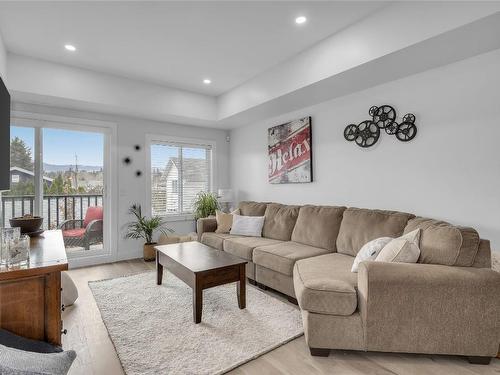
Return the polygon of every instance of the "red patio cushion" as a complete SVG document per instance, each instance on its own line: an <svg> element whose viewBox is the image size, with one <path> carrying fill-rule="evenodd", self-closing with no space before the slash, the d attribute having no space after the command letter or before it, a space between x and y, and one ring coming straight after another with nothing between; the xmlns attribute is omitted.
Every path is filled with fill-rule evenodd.
<svg viewBox="0 0 500 375"><path fill-rule="evenodd" d="M71 237L76 238L83 237L85 232L85 229L83 228L79 229L74 229L64 230L63 232L63 236L66 237Z"/></svg>
<svg viewBox="0 0 500 375"><path fill-rule="evenodd" d="M88 207L85 217L83 225L86 228L89 223L94 220L102 220L103 218L103 207L99 206L90 206L92 207Z"/></svg>

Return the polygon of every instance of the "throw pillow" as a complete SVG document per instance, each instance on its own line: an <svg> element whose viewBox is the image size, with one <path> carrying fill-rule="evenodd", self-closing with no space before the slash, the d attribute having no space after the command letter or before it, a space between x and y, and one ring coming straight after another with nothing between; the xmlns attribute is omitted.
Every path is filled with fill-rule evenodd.
<svg viewBox="0 0 500 375"><path fill-rule="evenodd" d="M233 215L233 221L231 229L230 234L235 235L262 237L262 230L264 222L265 216L247 216Z"/></svg>
<svg viewBox="0 0 500 375"><path fill-rule="evenodd" d="M360 249L355 259L352 266L351 271L355 273L358 272L359 263L363 261L374 260L382 249L391 241L394 239L390 237L381 237L368 242Z"/></svg>
<svg viewBox="0 0 500 375"><path fill-rule="evenodd" d="M217 229L214 231L217 233L228 233L230 232L233 221L233 215L236 215L240 213L240 209L236 209L236 210L230 213L225 213L221 211L217 210L216 213Z"/></svg>
<svg viewBox="0 0 500 375"><path fill-rule="evenodd" d="M49 374L56 375L63 375L67 374L76 356L75 351L71 350L58 353L52 353L48 354L25 351L12 348L0 345L0 374L9 375L20 375L18 374L33 375Z"/></svg>
<svg viewBox="0 0 500 375"><path fill-rule="evenodd" d="M420 229L417 229L391 241L382 249L374 261L389 262L416 263L420 255L419 240L420 242Z"/></svg>
<svg viewBox="0 0 500 375"><path fill-rule="evenodd" d="M54 353L63 352L62 348L50 344L46 342L35 340L30 339L22 337L3 329L0 329L0 343L5 346L16 349L33 352L42 353Z"/></svg>

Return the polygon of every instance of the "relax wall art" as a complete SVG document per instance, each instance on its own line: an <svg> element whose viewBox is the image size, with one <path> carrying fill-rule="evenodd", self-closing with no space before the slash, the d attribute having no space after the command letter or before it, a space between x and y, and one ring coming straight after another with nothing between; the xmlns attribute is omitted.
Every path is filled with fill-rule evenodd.
<svg viewBox="0 0 500 375"><path fill-rule="evenodd" d="M268 174L269 182L273 184L296 183L305 183L312 182L312 164L311 117L306 117L276 126L268 129Z"/></svg>

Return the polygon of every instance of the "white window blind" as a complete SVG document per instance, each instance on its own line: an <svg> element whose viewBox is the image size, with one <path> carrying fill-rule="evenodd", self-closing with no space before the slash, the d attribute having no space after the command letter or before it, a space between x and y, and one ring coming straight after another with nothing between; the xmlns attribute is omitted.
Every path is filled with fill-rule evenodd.
<svg viewBox="0 0 500 375"><path fill-rule="evenodd" d="M211 191L211 175L212 145L199 145L170 142L151 141L151 200L152 214L162 216L188 214L193 213L193 203L196 196L200 191Z"/></svg>

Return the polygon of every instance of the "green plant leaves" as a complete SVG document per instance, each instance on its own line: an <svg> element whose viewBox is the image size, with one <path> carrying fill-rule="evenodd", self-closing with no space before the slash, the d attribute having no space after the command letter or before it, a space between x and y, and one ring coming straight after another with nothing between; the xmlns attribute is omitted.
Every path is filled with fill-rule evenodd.
<svg viewBox="0 0 500 375"><path fill-rule="evenodd" d="M129 213L135 217L135 221L131 222L126 225L127 231L124 238L137 239L144 239L147 244L152 243L155 231L158 231L163 234L167 235L174 232L171 228L167 228L164 218L158 216L154 216L149 219L142 215L141 204L134 203L129 209Z"/></svg>
<svg viewBox="0 0 500 375"><path fill-rule="evenodd" d="M196 219L203 218L207 217L211 215L215 215L215 211L219 208L219 203L217 197L214 193L200 191L197 195L194 201L193 206L194 214Z"/></svg>

